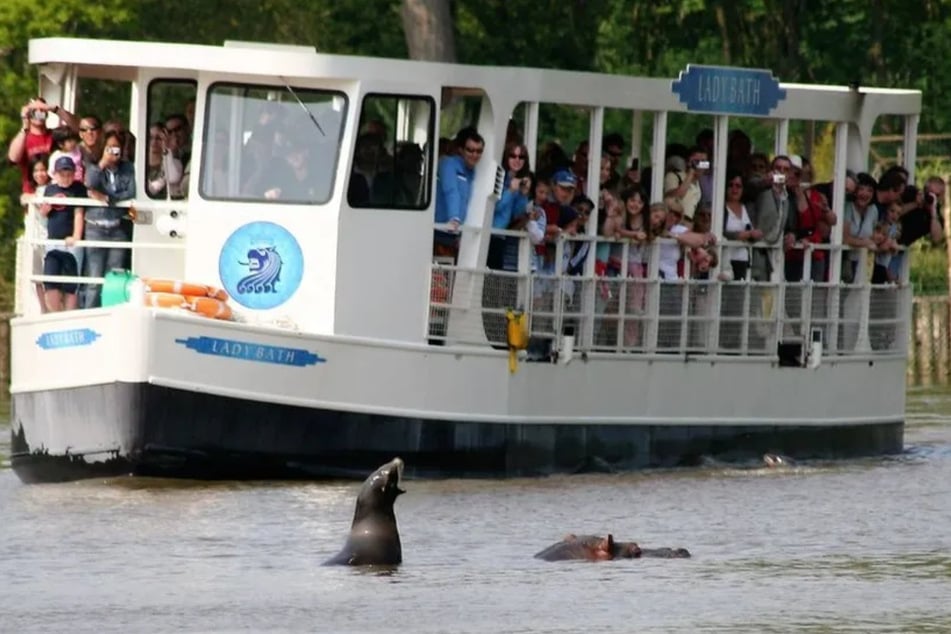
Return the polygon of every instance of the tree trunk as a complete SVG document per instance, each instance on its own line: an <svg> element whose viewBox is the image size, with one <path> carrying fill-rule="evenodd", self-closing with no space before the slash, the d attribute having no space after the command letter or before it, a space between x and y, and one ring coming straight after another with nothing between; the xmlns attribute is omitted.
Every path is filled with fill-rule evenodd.
<svg viewBox="0 0 951 634"><path fill-rule="evenodd" d="M402 0L401 16L410 59L418 60L448 62L456 62L456 57L453 28L449 5L449 0Z"/></svg>

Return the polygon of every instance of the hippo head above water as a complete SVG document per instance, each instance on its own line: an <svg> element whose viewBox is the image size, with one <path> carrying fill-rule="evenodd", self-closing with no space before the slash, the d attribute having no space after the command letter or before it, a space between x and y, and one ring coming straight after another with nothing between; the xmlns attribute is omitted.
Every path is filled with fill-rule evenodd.
<svg viewBox="0 0 951 634"><path fill-rule="evenodd" d="M623 558L636 558L640 556L641 550L635 542L617 542L610 533L605 537L594 535L579 535L569 534L563 540L552 545L536 554L534 557L548 561L576 560L599 561Z"/></svg>
<svg viewBox="0 0 951 634"><path fill-rule="evenodd" d="M620 559L632 559L645 557L666 558L687 558L691 556L688 550L683 548L674 549L670 548L643 549L635 542L628 542L616 541L611 533L604 537L596 535L580 535L569 534L562 540L553 544L536 554L535 558L547 561L564 561L568 560L601 561Z"/></svg>

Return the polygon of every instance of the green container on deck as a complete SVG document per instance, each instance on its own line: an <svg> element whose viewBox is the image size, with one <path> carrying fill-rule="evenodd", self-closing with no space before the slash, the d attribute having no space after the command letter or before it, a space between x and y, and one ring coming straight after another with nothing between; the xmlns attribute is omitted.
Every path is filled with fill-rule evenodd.
<svg viewBox="0 0 951 634"><path fill-rule="evenodd" d="M101 297L101 303L102 307L106 307L129 302L130 290L131 285L138 277L128 270L115 269L105 274Z"/></svg>

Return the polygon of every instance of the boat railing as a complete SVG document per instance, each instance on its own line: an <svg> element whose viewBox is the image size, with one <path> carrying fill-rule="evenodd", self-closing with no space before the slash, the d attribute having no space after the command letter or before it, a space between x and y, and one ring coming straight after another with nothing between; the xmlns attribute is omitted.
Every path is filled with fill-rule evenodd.
<svg viewBox="0 0 951 634"><path fill-rule="evenodd" d="M581 235L561 237L544 247L545 255L537 254L526 232L492 229L493 239L506 241L503 269L461 267L448 258L433 259L429 332L430 342L448 345L507 347L506 313L511 310L527 312L531 340L539 350L557 352L568 344L574 351L591 355L626 353L776 357L781 344L799 345L801 349L821 341L824 356L903 355L906 350L907 309L912 298L907 279L908 258L902 258L901 275L895 282L871 284L871 252L842 245L804 243L793 247L803 251L801 280L784 280L785 252L784 246L722 240L713 249L720 254L719 266L699 272L688 257L683 257L677 278L664 279L660 270L660 250L678 243L667 237L642 246L623 239ZM748 274L741 280L725 275L731 264L722 257L729 249L741 247L768 257L771 264L768 278ZM829 264L857 251L856 271L850 282L841 281L840 267ZM566 263L585 243L589 253L575 272L554 262ZM828 269L825 276L812 280L813 263L822 252ZM623 264L642 259L640 268ZM605 258L616 261L613 266L602 267ZM479 228L464 227L463 231L482 232Z"/></svg>
<svg viewBox="0 0 951 634"><path fill-rule="evenodd" d="M85 240L70 241L48 238L38 210L39 205L50 204L78 207L107 207L128 209L128 218L134 224L153 224L157 218L160 225L164 221L170 227L164 232L172 237L185 237L183 217L186 201L181 200L167 201L125 201L110 203L91 198L28 196L23 201L27 206L24 232L17 241L16 267L15 314L22 315L38 314L42 312L39 306L28 299L33 296L32 286L49 282L60 283L70 283L82 285L103 284L106 277L44 275L42 271L43 256L51 248L63 249L69 247L76 250L82 272L82 250L86 248L105 248L126 249L134 251L185 251L185 241L119 241Z"/></svg>

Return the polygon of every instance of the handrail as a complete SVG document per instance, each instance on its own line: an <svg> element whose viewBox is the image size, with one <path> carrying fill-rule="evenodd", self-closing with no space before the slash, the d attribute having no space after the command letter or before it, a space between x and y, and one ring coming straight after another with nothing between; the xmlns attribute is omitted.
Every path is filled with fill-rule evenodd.
<svg viewBox="0 0 951 634"><path fill-rule="evenodd" d="M822 331L827 353L833 356L880 355L902 354L904 320L898 303L904 302L909 288L901 276L897 281L872 285L870 249L842 244L817 244L801 240L791 248L810 253L821 250L832 255L860 252L854 282L843 281L837 274L824 282L811 279L811 256L802 257L802 277L785 281L783 271L785 244L720 240L711 245L721 253L719 265L700 278L693 274L691 258L681 255L682 269L676 278L665 279L657 273L660 250L666 244L681 244L673 238L657 238L645 244L620 236L560 235L545 242L551 253L544 266L529 265L534 246L527 231L461 226L456 231L518 239L518 268L498 270L433 261L433 274L447 290L439 299L431 299L430 336L452 343L479 345L490 332L482 333L484 319L497 339L499 319L505 318L503 304L486 303L481 277L496 277L489 293L501 292L527 311L531 336L549 340L554 353L564 344L558 334L569 321L575 333L573 349L587 353L624 351L650 355L655 353L752 355L777 359L776 342L783 340L806 342L817 331ZM770 279L720 277L719 273L731 267L723 251L736 247L769 251L773 267ZM615 245L610 256L624 261L621 271L608 274L586 267L571 275L561 266L570 242L589 245L588 259L597 256L594 246ZM630 274L626 264L633 246L643 247L639 259L645 267L642 276ZM538 292L549 294L553 291L574 299L567 304L539 298ZM627 323L635 323L640 332L631 344L628 340ZM606 327L613 328L606 344L601 330ZM454 229L448 223L436 227Z"/></svg>
<svg viewBox="0 0 951 634"><path fill-rule="evenodd" d="M43 204L70 207L105 208L119 208L128 210L127 217L137 224L152 224L152 212L167 212L173 217L183 214L187 201L140 201L132 199L111 203L88 197L54 197L29 195L22 198L28 206L25 231L17 241L17 270L16 303L18 312L31 312L22 302L27 295L32 295L31 286L38 283L58 283L84 285L101 285L105 283L105 277L46 275L41 272L35 274L33 266L21 261L23 257L30 258L45 250L74 248L80 250L87 248L121 249L129 251L172 251L183 252L186 247L184 239L170 242L145 241L77 240L68 245L65 239L40 238L41 218L37 206Z"/></svg>

